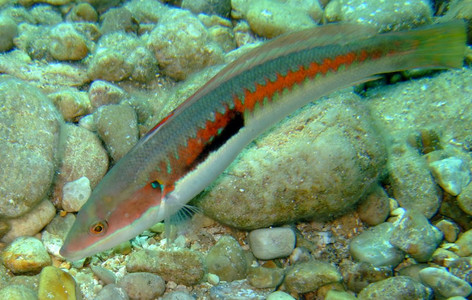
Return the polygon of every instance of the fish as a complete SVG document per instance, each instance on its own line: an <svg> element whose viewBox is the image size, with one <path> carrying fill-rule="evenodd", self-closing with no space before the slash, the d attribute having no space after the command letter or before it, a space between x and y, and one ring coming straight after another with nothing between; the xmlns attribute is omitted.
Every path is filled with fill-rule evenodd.
<svg viewBox="0 0 472 300"><path fill-rule="evenodd" d="M268 41L244 54L226 66L141 138L133 148L115 164L99 183L78 213L60 251L60 255L72 262L111 248L138 235L153 225L178 213L187 203L215 180L246 146L259 135L279 121L305 105L337 90L374 79L380 74L416 68L444 69L462 67L466 46L466 30L464 21L451 21L402 32L377 33L371 26L356 24L330 24L286 34Z"/></svg>

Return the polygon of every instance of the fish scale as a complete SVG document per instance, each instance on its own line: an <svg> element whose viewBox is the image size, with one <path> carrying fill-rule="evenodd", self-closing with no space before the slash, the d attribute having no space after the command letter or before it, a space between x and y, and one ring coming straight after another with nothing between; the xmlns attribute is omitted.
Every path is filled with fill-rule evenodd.
<svg viewBox="0 0 472 300"><path fill-rule="evenodd" d="M110 248L137 235L154 224L170 217L212 182L234 159L247 144L275 123L309 102L338 89L370 80L378 74L420 67L439 68L461 67L465 48L465 26L463 22L454 21L407 32L376 34L369 26L348 24L332 24L285 35L267 42L243 55L228 65L146 134L131 151L127 154L111 169L94 190L86 204L81 208L60 252L67 259L76 260Z"/></svg>

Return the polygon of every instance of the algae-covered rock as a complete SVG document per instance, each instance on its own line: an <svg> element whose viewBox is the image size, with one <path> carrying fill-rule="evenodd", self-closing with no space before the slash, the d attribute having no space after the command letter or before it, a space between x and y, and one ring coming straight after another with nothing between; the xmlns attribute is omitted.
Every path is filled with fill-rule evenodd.
<svg viewBox="0 0 472 300"><path fill-rule="evenodd" d="M157 298L163 294L165 290L165 284L163 279L157 275L151 273L141 272L137 272L135 273L127 274L118 282L118 286L124 289L130 298L133 299L151 300Z"/></svg>
<svg viewBox="0 0 472 300"><path fill-rule="evenodd" d="M112 159L116 162L128 152L138 141L138 134L137 117L133 108L126 104L121 105L107 105L99 108L94 115L96 125L99 136L103 141Z"/></svg>
<svg viewBox="0 0 472 300"><path fill-rule="evenodd" d="M327 262L315 261L314 260L293 265L288 269L283 283L290 292L303 293L314 291L324 285L341 281L342 277L336 267Z"/></svg>
<svg viewBox="0 0 472 300"><path fill-rule="evenodd" d="M431 22L433 13L429 1L421 0L384 1L370 0L334 0L329 2L325 9L325 16L328 21L332 22L337 21L370 24L376 26L380 31L399 30L404 30L409 28L413 25L417 25Z"/></svg>
<svg viewBox="0 0 472 300"><path fill-rule="evenodd" d="M360 292L357 299L364 300L382 300L393 299L400 300L423 299L432 299L432 294L431 290L415 280L407 276L397 276L377 282L371 284Z"/></svg>
<svg viewBox="0 0 472 300"><path fill-rule="evenodd" d="M0 299L17 300L34 300L38 299L37 296L36 292L29 288L25 287L21 285L10 285L0 290Z"/></svg>
<svg viewBox="0 0 472 300"><path fill-rule="evenodd" d="M265 134L244 150L216 181L199 196L197 203L209 217L228 225L245 229L256 229L289 222L304 218L326 218L346 212L362 197L376 180L384 165L386 158L383 139L377 132L358 96L351 93L339 93L327 99L320 100L314 105L309 105L291 118L283 121L270 132Z"/></svg>
<svg viewBox="0 0 472 300"><path fill-rule="evenodd" d="M243 249L241 247L237 241L232 236L223 236L218 241L210 250L206 258L206 264L209 273L218 275L221 280L228 281L232 281L245 278L247 270L247 265Z"/></svg>
<svg viewBox="0 0 472 300"><path fill-rule="evenodd" d="M431 287L437 293L442 296L447 298L451 297L458 296L466 297L472 293L472 286L468 282L457 277L450 273L446 270L432 267L422 269L419 273L420 278L423 283Z"/></svg>
<svg viewBox="0 0 472 300"><path fill-rule="evenodd" d="M49 189L52 182L55 168L55 155L58 144L61 119L60 115L49 99L36 88L12 77L3 75L0 79L0 150L0 217L17 217L27 212L43 199Z"/></svg>
<svg viewBox="0 0 472 300"><path fill-rule="evenodd" d="M13 46L13 40L14 38L17 34L17 25L13 19L7 16L2 15L1 17L0 15L0 52L2 52L10 50Z"/></svg>
<svg viewBox="0 0 472 300"><path fill-rule="evenodd" d="M33 274L37 274L45 267L51 265L51 259L43 245L38 239L31 237L20 237L16 239L2 251L1 256L4 265L11 271L16 274L28 273Z"/></svg>
<svg viewBox="0 0 472 300"><path fill-rule="evenodd" d="M247 279L249 283L253 286L257 288L275 288L280 285L284 277L284 270L280 268L253 267L251 267L248 272L248 276Z"/></svg>
<svg viewBox="0 0 472 300"><path fill-rule="evenodd" d="M442 233L435 227L431 225L426 217L419 212L413 210L409 210L401 218L393 231L389 240L392 245L404 251L416 260L420 262L425 262L429 260L441 241L443 237Z"/></svg>
<svg viewBox="0 0 472 300"><path fill-rule="evenodd" d="M89 179L92 189L97 185L108 169L108 156L106 151L103 147L101 142L95 134L83 128L71 124L67 124L63 127L64 137L62 155L62 163L56 179L54 191L54 200L59 203L62 199L63 193L62 189L65 183L73 181L85 176Z"/></svg>
<svg viewBox="0 0 472 300"><path fill-rule="evenodd" d="M363 232L352 240L349 245L349 249L351 254L354 259L363 262L369 263L377 267L386 266L396 267L404 258L404 252L398 248L393 246L389 241L389 240L395 227L390 223L386 222L371 228Z"/></svg>
<svg viewBox="0 0 472 300"><path fill-rule="evenodd" d="M166 281L173 281L178 284L191 285L197 284L202 280L205 273L205 269L203 259L199 253L185 249L181 249L177 250L162 251L148 250L143 250L132 253L129 257L126 266L127 272L149 272L154 273L160 276Z"/></svg>
<svg viewBox="0 0 472 300"><path fill-rule="evenodd" d="M206 29L200 21L188 11L177 9L172 9L164 15L158 24L150 34L148 41L148 46L154 54L160 66L165 74L177 80L183 80L190 74L203 68L209 66L223 62L223 54L222 50L216 43L212 41Z"/></svg>

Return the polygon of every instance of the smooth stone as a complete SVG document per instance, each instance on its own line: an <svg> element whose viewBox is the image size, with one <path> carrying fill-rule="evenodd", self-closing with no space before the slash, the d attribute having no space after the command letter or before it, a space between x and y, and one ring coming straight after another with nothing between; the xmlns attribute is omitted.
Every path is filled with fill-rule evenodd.
<svg viewBox="0 0 472 300"><path fill-rule="evenodd" d="M189 11L178 9L171 9L164 14L159 22L149 35L147 43L148 48L151 49L161 68L164 74L176 80L185 80L190 74L212 65L218 64L223 62L223 51L216 43L212 41L206 29L196 16L192 15Z"/></svg>
<svg viewBox="0 0 472 300"><path fill-rule="evenodd" d="M226 235L221 237L215 245L211 248L206 257L205 262L209 273L217 274L220 279L228 282L245 278L247 271L247 266L246 257L243 250L237 241L231 236Z"/></svg>
<svg viewBox="0 0 472 300"><path fill-rule="evenodd" d="M100 107L94 114L97 131L100 137L105 144L108 151L114 162L117 162L122 157L138 142L139 136L137 120L136 114L133 108L127 104L118 105L108 105Z"/></svg>
<svg viewBox="0 0 472 300"><path fill-rule="evenodd" d="M355 260L368 263L378 267L383 266L389 266L396 267L404 258L404 252L390 243L389 240L395 227L391 223L385 222L369 229L363 232L351 240L349 247L350 253Z"/></svg>
<svg viewBox="0 0 472 300"><path fill-rule="evenodd" d="M29 84L7 75L0 75L0 99L1 104L0 117L0 160L2 164L0 171L0 217L9 219L21 216L31 210L44 199L48 192L54 176L56 167L55 158L59 139L60 127L62 117L53 104L40 90ZM24 68L22 72L27 72Z"/></svg>
<svg viewBox="0 0 472 300"><path fill-rule="evenodd" d="M291 228L279 227L271 228L259 229L251 231L248 236L249 244L252 252L257 259L267 260L289 256L292 252L295 246L296 239L295 234Z"/></svg>
<svg viewBox="0 0 472 300"><path fill-rule="evenodd" d="M2 251L1 255L3 263L7 268L15 274L21 274L25 273L38 274L44 267L51 265L52 261L40 240L32 237L18 237Z"/></svg>
<svg viewBox="0 0 472 300"><path fill-rule="evenodd" d="M458 236L460 237L455 241L455 243L458 247L458 249L454 251L461 257L471 256L472 254L472 229L470 229Z"/></svg>
<svg viewBox="0 0 472 300"><path fill-rule="evenodd" d="M368 300L391 299L400 300L423 299L432 299L432 294L431 290L415 280L407 276L396 276L380 281L371 284L361 291L358 295L358 300Z"/></svg>
<svg viewBox="0 0 472 300"><path fill-rule="evenodd" d="M87 201L91 194L90 182L88 178L84 176L74 181L66 183L63 187L63 192L62 207L65 211L70 212L78 212L83 205Z"/></svg>
<svg viewBox="0 0 472 300"><path fill-rule="evenodd" d="M183 0L181 6L183 9L187 9L191 11L196 14L202 13L208 15L215 15L213 14L219 15L223 17L228 17L231 11L231 0Z"/></svg>
<svg viewBox="0 0 472 300"><path fill-rule="evenodd" d="M52 203L49 200L45 199L37 205L34 209L22 216L14 219L6 220L9 228L8 232L2 237L1 241L7 243L12 242L15 238L23 236L32 236L40 232L54 217L56 213L56 209Z"/></svg>
<svg viewBox="0 0 472 300"><path fill-rule="evenodd" d="M217 285L220 281L220 279L218 275L212 273L208 273L207 276L207 282L212 285Z"/></svg>
<svg viewBox="0 0 472 300"><path fill-rule="evenodd" d="M466 297L472 293L472 288L470 284L463 280L453 275L446 270L432 267L429 267L424 269L419 272L419 276L423 283L429 286L437 293L444 297L449 298L447 297L461 296Z"/></svg>
<svg viewBox="0 0 472 300"><path fill-rule="evenodd" d="M111 300L109 299L118 300L129 300L129 298L123 288L119 287L115 284L107 284L106 286L101 289L94 300Z"/></svg>
<svg viewBox="0 0 472 300"><path fill-rule="evenodd" d="M294 265L288 268L285 278L283 282L288 291L298 293L305 293L314 291L327 284L339 282L342 280L342 276L335 266L330 263L312 260L314 261L305 262Z"/></svg>
<svg viewBox="0 0 472 300"><path fill-rule="evenodd" d="M431 261L434 263L440 266L442 266L447 267L451 261L455 261L455 260L460 258L457 254L453 252L443 248L439 248L432 254Z"/></svg>
<svg viewBox="0 0 472 300"><path fill-rule="evenodd" d="M198 252L193 251L186 249L180 249L178 250L159 251L155 250L141 250L136 252L132 252L128 257L126 268L128 272L147 272L154 273L163 278L166 282L170 281L174 281L175 283L190 286L197 284L203 280L205 273L205 268L202 255Z"/></svg>
<svg viewBox="0 0 472 300"><path fill-rule="evenodd" d="M73 7L67 15L65 19L70 20L76 22L90 22L95 23L98 19L98 15L95 9L88 3L77 3L77 4L73 6Z"/></svg>
<svg viewBox="0 0 472 300"><path fill-rule="evenodd" d="M357 211L361 220L370 226L374 226L382 223L386 220L389 215L390 211L390 205L389 198L384 189L380 186L376 186L370 194L362 201L358 207Z"/></svg>
<svg viewBox="0 0 472 300"><path fill-rule="evenodd" d="M124 289L130 298L130 299L134 299L149 300L155 299L163 294L165 290L165 283L163 279L159 276L151 273L141 272L131 273L126 275L118 281L118 286Z"/></svg>
<svg viewBox="0 0 472 300"><path fill-rule="evenodd" d="M139 25L134 18L131 12L127 9L123 7L113 8L110 9L100 16L101 24L100 30L104 35L111 32L120 31L131 32L136 33L138 29Z"/></svg>
<svg viewBox="0 0 472 300"><path fill-rule="evenodd" d="M424 262L428 261L433 253L437 248L443 238L442 233L435 227L431 225L426 217L422 213L412 210L407 210L396 225L389 240L392 245L402 250L419 262Z"/></svg>
<svg viewBox="0 0 472 300"><path fill-rule="evenodd" d="M434 226L437 228L443 233L444 237L445 240L450 243L455 242L460 231L460 229L458 225L452 221L445 219L438 221Z"/></svg>
<svg viewBox="0 0 472 300"><path fill-rule="evenodd" d="M295 300L295 298L288 294L282 291L277 291L267 295L269 296L265 299L268 300Z"/></svg>
<svg viewBox="0 0 472 300"><path fill-rule="evenodd" d="M465 162L459 158L455 157L450 157L448 158L432 162L429 164L432 173L435 178L437 183L447 192L452 196L456 196L460 194L463 188L465 188L469 183L471 179L471 175Z"/></svg>
<svg viewBox="0 0 472 300"><path fill-rule="evenodd" d="M38 299L37 295L35 291L31 289L21 285L8 285L0 290L0 299L5 300L34 300Z"/></svg>
<svg viewBox="0 0 472 300"><path fill-rule="evenodd" d="M39 284L38 291L38 299L49 299L52 294L57 299L76 299L77 294L76 285L74 278L68 273L58 268L52 266L48 266L43 269L40 274Z"/></svg>
<svg viewBox="0 0 472 300"><path fill-rule="evenodd" d="M247 279L249 283L253 286L257 288L275 288L280 285L280 284L284 278L284 270L280 268L253 267L251 267L248 272Z"/></svg>
<svg viewBox="0 0 472 300"><path fill-rule="evenodd" d="M115 273L110 270L103 267L99 266L92 265L91 268L92 272L102 281L106 284L105 285L115 284L117 280Z"/></svg>

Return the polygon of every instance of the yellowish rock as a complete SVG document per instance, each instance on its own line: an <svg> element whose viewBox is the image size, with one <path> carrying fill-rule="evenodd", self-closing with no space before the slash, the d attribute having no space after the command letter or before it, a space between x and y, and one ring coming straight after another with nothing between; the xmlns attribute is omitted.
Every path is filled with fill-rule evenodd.
<svg viewBox="0 0 472 300"><path fill-rule="evenodd" d="M50 266L45 268L41 271L40 276L38 294L38 299L41 300L52 299L51 296L52 294L54 299L74 300L77 299L76 290L76 286L75 281L72 276L68 273L60 269L55 267Z"/></svg>

